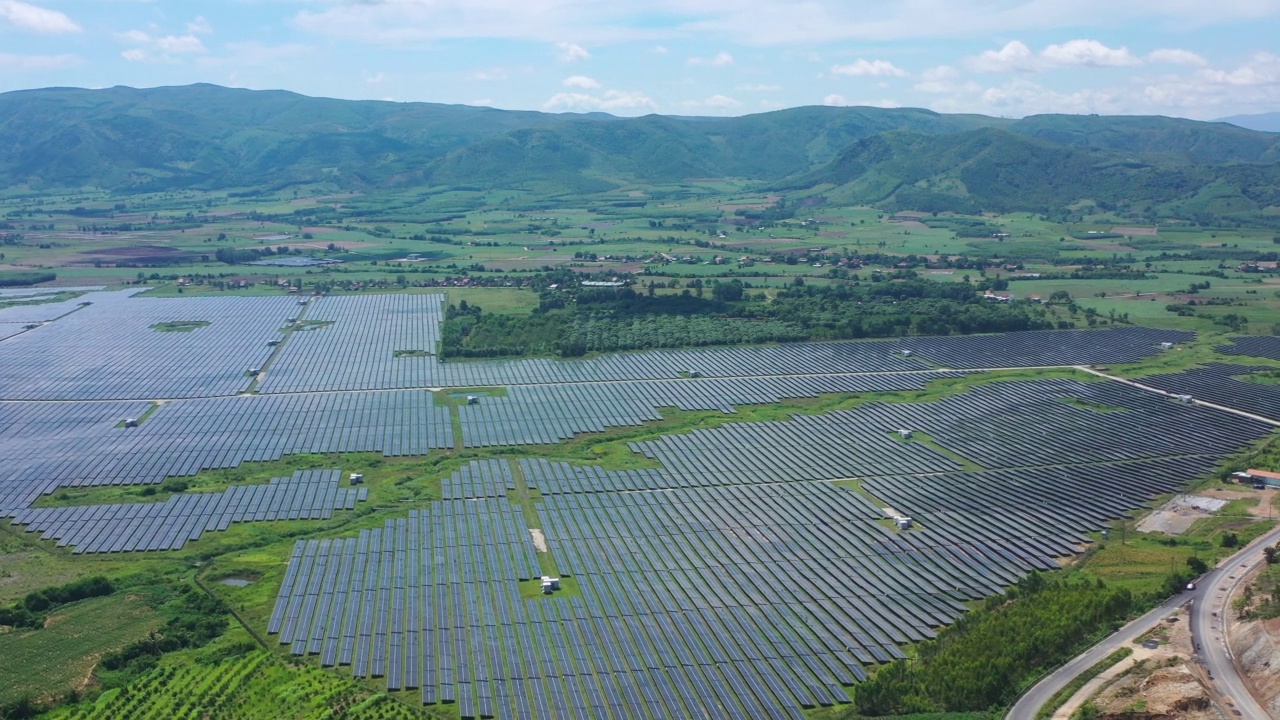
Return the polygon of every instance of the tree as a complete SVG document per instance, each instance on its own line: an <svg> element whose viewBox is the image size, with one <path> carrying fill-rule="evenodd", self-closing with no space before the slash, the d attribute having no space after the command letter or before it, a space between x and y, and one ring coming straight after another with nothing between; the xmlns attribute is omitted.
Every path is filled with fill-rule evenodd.
<svg viewBox="0 0 1280 720"><path fill-rule="evenodd" d="M727 302L740 301L743 296L743 286L740 280L734 280L729 282L720 282L715 284L712 289L712 295L714 299Z"/></svg>
<svg viewBox="0 0 1280 720"><path fill-rule="evenodd" d="M1186 563L1191 570L1197 575L1202 575L1209 571L1208 565L1200 558L1194 556L1187 558Z"/></svg>
<svg viewBox="0 0 1280 720"><path fill-rule="evenodd" d="M1234 548L1239 546L1240 542L1238 535L1234 533L1227 533L1222 536L1220 543L1221 547L1226 548Z"/></svg>

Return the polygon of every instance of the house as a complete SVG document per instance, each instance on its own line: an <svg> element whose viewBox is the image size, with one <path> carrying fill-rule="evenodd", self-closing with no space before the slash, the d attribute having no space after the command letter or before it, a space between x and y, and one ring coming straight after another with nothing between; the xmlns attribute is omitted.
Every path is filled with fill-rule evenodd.
<svg viewBox="0 0 1280 720"><path fill-rule="evenodd" d="M1038 303L1042 304L1044 301L1042 297L1038 295L1029 295L1028 298L1029 302Z"/></svg>
<svg viewBox="0 0 1280 720"><path fill-rule="evenodd" d="M986 290L983 296L985 300L989 301L1006 303L1011 301L1014 297L1009 293L996 293L990 290Z"/></svg>
<svg viewBox="0 0 1280 720"><path fill-rule="evenodd" d="M1232 474L1236 481L1242 484L1252 484L1256 487L1260 486L1265 487L1280 488L1280 473L1257 469L1250 469L1244 472L1237 472Z"/></svg>

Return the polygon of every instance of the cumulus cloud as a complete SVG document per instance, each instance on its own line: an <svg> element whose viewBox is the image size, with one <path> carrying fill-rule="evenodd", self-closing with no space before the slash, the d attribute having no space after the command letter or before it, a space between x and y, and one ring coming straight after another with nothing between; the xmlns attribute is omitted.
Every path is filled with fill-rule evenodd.
<svg viewBox="0 0 1280 720"><path fill-rule="evenodd" d="M699 57L691 57L687 60L689 65L698 66L706 66L721 67L731 65L735 62L734 58L731 54L721 51L711 58Z"/></svg>
<svg viewBox="0 0 1280 720"><path fill-rule="evenodd" d="M1076 39L1059 44L1052 44L1035 54L1025 43L1016 40L1008 42L1000 50L989 50L964 60L968 68L979 72L1032 72L1062 67L1082 67L1103 68L1141 65L1143 60L1132 54L1126 47L1112 48L1096 40L1088 39Z"/></svg>
<svg viewBox="0 0 1280 720"><path fill-rule="evenodd" d="M29 55L0 53L0 68L8 70L46 70L57 69L81 63L81 58L73 54L41 55Z"/></svg>
<svg viewBox="0 0 1280 720"><path fill-rule="evenodd" d="M553 95L543 106L546 110L581 111L601 111L651 109L656 110L658 105L643 92L629 91L609 90L600 95L564 92Z"/></svg>
<svg viewBox="0 0 1280 720"><path fill-rule="evenodd" d="M579 75L574 75L563 80L562 83L565 87L569 87L587 89L598 89L602 85L596 80L587 76Z"/></svg>
<svg viewBox="0 0 1280 720"><path fill-rule="evenodd" d="M1208 61L1196 53L1182 49L1157 49L1147 55L1147 60L1152 63L1178 65L1196 67L1203 67L1208 65Z"/></svg>
<svg viewBox="0 0 1280 720"><path fill-rule="evenodd" d="M133 46L120 53L127 61L136 62L149 60L172 61L174 56L206 53L207 49L201 39L192 34L179 35L169 34L154 34L142 30L134 29L121 33L117 36L120 41Z"/></svg>
<svg viewBox="0 0 1280 720"><path fill-rule="evenodd" d="M650 52L656 55L665 55L669 54L670 50L666 46L662 45L656 45L650 49Z"/></svg>
<svg viewBox="0 0 1280 720"><path fill-rule="evenodd" d="M823 98L822 104L828 106L839 106L841 107L850 105L850 103L844 96L837 94L829 94Z"/></svg>
<svg viewBox="0 0 1280 720"><path fill-rule="evenodd" d="M743 104L736 99L722 94L716 94L702 101L702 105L706 107L718 109L729 109L739 107Z"/></svg>
<svg viewBox="0 0 1280 720"><path fill-rule="evenodd" d="M15 0L0 0L0 20L20 29L46 34L56 34L82 31L81 27L62 12Z"/></svg>
<svg viewBox="0 0 1280 720"><path fill-rule="evenodd" d="M927 69L920 74L920 81L913 85L913 89L919 92L935 94L949 92L954 89L955 82L960 76L960 72L952 66L942 65Z"/></svg>
<svg viewBox="0 0 1280 720"><path fill-rule="evenodd" d="M876 60L870 61L860 58L853 63L842 65L836 65L831 68L831 73L838 76L863 76L886 77L905 77L907 72L897 67L890 62L882 60Z"/></svg>
<svg viewBox="0 0 1280 720"><path fill-rule="evenodd" d="M738 86L737 90L748 92L774 92L782 90L782 86L778 85L764 84L748 84L744 85Z"/></svg>
<svg viewBox="0 0 1280 720"><path fill-rule="evenodd" d="M1197 72L1195 77L1204 82L1217 85L1244 86L1280 86L1280 57L1270 53L1263 52L1256 54L1246 63L1232 70L1224 70L1208 69Z"/></svg>
<svg viewBox="0 0 1280 720"><path fill-rule="evenodd" d="M988 50L966 60L966 64L972 69L981 72L1000 72L1023 71L1032 69L1035 63L1034 55L1028 46L1020 41L1015 40L1007 43L999 50Z"/></svg>
<svg viewBox="0 0 1280 720"><path fill-rule="evenodd" d="M566 42L557 42L557 56L560 62L567 63L590 59L591 55L586 49L574 43Z"/></svg>
<svg viewBox="0 0 1280 720"><path fill-rule="evenodd" d="M1050 45L1043 50L1040 56L1050 64L1058 66L1115 67L1141 64L1141 60L1132 55L1126 47L1111 48L1096 40L1084 39L1075 39L1059 45Z"/></svg>

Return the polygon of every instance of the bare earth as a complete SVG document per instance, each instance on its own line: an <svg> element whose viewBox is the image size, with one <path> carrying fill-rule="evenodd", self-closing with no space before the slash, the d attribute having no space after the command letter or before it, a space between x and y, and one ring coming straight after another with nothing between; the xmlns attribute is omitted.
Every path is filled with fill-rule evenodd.
<svg viewBox="0 0 1280 720"><path fill-rule="evenodd" d="M1154 227L1122 226L1120 227L1114 227L1110 230L1113 233L1134 236L1158 236L1158 228Z"/></svg>
<svg viewBox="0 0 1280 720"><path fill-rule="evenodd" d="M1145 719L1212 720L1226 720L1227 715L1218 708L1203 685L1200 668L1189 661L1192 649L1188 619L1184 611L1178 611L1175 622L1164 622L1149 636L1161 640L1160 648L1149 650L1136 645L1134 655L1111 672L1104 673L1105 681L1090 684L1069 701L1070 711L1065 715L1055 714L1054 718L1067 717L1090 699L1100 712L1100 718L1140 717ZM1139 711L1146 714L1131 714Z"/></svg>
<svg viewBox="0 0 1280 720"><path fill-rule="evenodd" d="M1177 495L1159 509L1151 513L1138 524L1137 529L1141 532L1158 532L1171 535L1177 535L1186 532L1196 520L1210 516L1227 504L1228 500L1219 498L1191 495Z"/></svg>

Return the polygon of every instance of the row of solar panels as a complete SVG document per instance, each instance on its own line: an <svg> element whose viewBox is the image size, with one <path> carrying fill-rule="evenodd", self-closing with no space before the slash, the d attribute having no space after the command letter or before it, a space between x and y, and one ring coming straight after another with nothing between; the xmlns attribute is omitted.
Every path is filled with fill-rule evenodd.
<svg viewBox="0 0 1280 720"><path fill-rule="evenodd" d="M75 553L92 553L175 550L211 531L224 531L233 523L276 520L329 519L335 510L354 509L356 502L367 500L367 488L346 489L339 486L340 473L336 470L307 470L296 472L293 476L274 478L266 484L233 486L224 491L176 494L164 502L90 505L53 508L30 508L16 513L13 524L26 526L26 532L41 533L42 539L57 541L58 547L73 546Z"/></svg>

